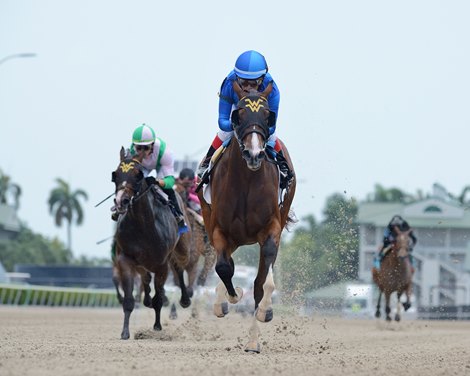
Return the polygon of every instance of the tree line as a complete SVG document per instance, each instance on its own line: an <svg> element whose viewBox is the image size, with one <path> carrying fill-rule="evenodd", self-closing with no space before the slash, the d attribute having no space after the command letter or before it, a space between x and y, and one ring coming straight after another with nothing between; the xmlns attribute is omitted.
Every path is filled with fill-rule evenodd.
<svg viewBox="0 0 470 376"><path fill-rule="evenodd" d="M12 271L15 264L22 263L39 265L70 264L89 265L102 264L106 260L89 259L82 257L75 259L72 253L72 225L82 225L84 218L82 201L89 199L87 194L83 189L72 190L69 184L61 178L56 178L56 185L51 191L47 203L49 211L56 226L60 227L65 224L67 231L67 245L65 245L57 238L50 239L34 232L20 221L20 231L14 240L0 242L0 261L8 271ZM17 210L20 206L20 201L22 193L21 187L0 169L0 205L10 205Z"/></svg>
<svg viewBox="0 0 470 376"><path fill-rule="evenodd" d="M333 193L325 202L322 221L318 221L312 214L302 219L288 236L283 238L277 262L277 283L282 285L283 291L292 296L301 296L306 291L322 287L339 281L357 279L359 246L357 217L358 203L354 198L347 198L344 193ZM67 225L67 246L56 238L49 239L32 231L23 223L19 234L15 240L0 243L0 260L8 271L12 271L14 264L23 263L42 265L67 264L86 265L110 265L110 259L89 259L83 256L75 260L72 253L72 226L82 224L84 220L84 213L80 202L89 198L83 189L72 190L69 183L57 177L55 187L51 190L47 203L55 224L59 226ZM431 195L419 190L413 194L396 187L387 188L377 183L372 192L366 195L364 202L398 202L407 204L425 199ZM10 177L0 170L0 204L8 204L20 208L21 187L13 182ZM236 264L258 266L259 254L258 246L243 246L233 254ZM463 205L470 205L470 186L465 186L459 194L448 193L443 186L436 185L451 199Z"/></svg>

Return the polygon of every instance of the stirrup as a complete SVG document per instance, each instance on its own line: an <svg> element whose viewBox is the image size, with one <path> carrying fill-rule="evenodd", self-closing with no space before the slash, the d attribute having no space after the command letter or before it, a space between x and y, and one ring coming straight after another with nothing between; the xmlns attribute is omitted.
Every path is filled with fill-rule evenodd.
<svg viewBox="0 0 470 376"><path fill-rule="evenodd" d="M210 160L210 156L208 159L203 161L199 167L197 172L197 176L201 179L208 168L209 166Z"/></svg>

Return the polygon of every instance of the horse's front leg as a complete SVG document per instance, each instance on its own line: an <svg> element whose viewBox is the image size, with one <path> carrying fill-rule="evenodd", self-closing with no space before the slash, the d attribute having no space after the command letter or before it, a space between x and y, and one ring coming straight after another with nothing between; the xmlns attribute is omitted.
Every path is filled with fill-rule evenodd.
<svg viewBox="0 0 470 376"><path fill-rule="evenodd" d="M144 298L143 302L145 307L151 308L152 306L152 300L150 295L151 289L150 290L151 275L149 272L145 272L141 274L141 287L140 285L141 290L143 289L144 294Z"/></svg>
<svg viewBox="0 0 470 376"><path fill-rule="evenodd" d="M190 306L191 304L191 300L186 286L184 280L184 273L183 269L179 267L177 263L174 263L173 266L177 275L178 279L178 283L181 290L181 296L180 303L181 307L186 308Z"/></svg>
<svg viewBox="0 0 470 376"><path fill-rule="evenodd" d="M243 291L239 286L235 289L232 282L232 278L234 274L234 263L231 255L234 249L228 249L225 239L219 232L215 232L216 236L214 236L214 247L217 252L217 260L215 269L221 281L216 288L216 300L214 304L214 314L218 317L224 317L228 312L228 307L227 300L233 304L237 303L243 295Z"/></svg>
<svg viewBox="0 0 470 376"><path fill-rule="evenodd" d="M401 302L400 300L402 292L397 291L397 307L395 317L395 321L399 322L401 319Z"/></svg>
<svg viewBox="0 0 470 376"><path fill-rule="evenodd" d="M273 265L276 259L278 250L278 237L271 236L261 245L260 259L259 263L258 274L255 280L254 285L255 313L256 318L261 322L267 322L271 321L273 317L272 302L272 294L275 287L273 275Z"/></svg>
<svg viewBox="0 0 470 376"><path fill-rule="evenodd" d="M260 330L257 322L267 322L271 321L273 317L272 300L272 294L275 287L273 275L273 265L276 260L279 242L279 236L274 235L270 235L265 242L261 245L260 252L260 257L258 271L254 284L255 313L252 325L249 332L250 339L245 347L245 351L260 353L260 347L259 340Z"/></svg>
<svg viewBox="0 0 470 376"><path fill-rule="evenodd" d="M134 278L133 274L130 270L125 273L122 273L121 284L124 292L124 296L122 304L123 309L124 313L124 317L123 328L121 334L121 339L129 339L130 335L129 326L130 316L135 306L135 299L133 295L134 282Z"/></svg>
<svg viewBox="0 0 470 376"><path fill-rule="evenodd" d="M410 283L407 288L405 293L406 295L406 302L403 303L403 305L405 312L411 307L411 301L410 303L411 295L411 291L412 287L411 283Z"/></svg>
<svg viewBox="0 0 470 376"><path fill-rule="evenodd" d="M391 317L390 315L391 311L390 304L390 298L391 294L390 292L386 292L385 295L386 304L385 305L386 317L386 321L391 321Z"/></svg>
<svg viewBox="0 0 470 376"><path fill-rule="evenodd" d="M154 275L154 282L155 294L152 300L152 305L154 309L155 313L155 317L154 330L158 331L162 330L161 321L161 309L163 305L164 301L165 294L164 285L166 280L168 276L168 264L164 263Z"/></svg>
<svg viewBox="0 0 470 376"><path fill-rule="evenodd" d="M379 288L379 295L377 304L376 309L375 317L378 318L380 318L381 314L381 302L382 292Z"/></svg>

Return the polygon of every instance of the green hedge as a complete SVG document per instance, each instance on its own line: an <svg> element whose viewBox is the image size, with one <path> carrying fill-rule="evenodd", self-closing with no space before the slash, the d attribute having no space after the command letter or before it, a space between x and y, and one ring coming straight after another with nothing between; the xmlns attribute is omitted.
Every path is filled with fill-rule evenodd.
<svg viewBox="0 0 470 376"><path fill-rule="evenodd" d="M116 307L120 305L117 299L115 290L111 289L87 289L43 286L27 285L0 284L0 305L20 305L74 307Z"/></svg>

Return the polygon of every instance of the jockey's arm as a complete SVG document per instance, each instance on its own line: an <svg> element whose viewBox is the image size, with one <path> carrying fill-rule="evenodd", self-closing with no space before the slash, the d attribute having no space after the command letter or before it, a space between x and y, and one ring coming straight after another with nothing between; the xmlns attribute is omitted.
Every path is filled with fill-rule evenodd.
<svg viewBox="0 0 470 376"><path fill-rule="evenodd" d="M276 121L274 125L275 126L270 127L269 132L271 136L274 132L275 132L276 128L280 99L280 93L278 89L277 91L277 86L275 86L276 90L273 89L271 93L268 98L269 109L274 112L275 112L276 116Z"/></svg>
<svg viewBox="0 0 470 376"><path fill-rule="evenodd" d="M231 82L227 80L225 80L220 90L219 97L219 111L218 124L220 129L226 132L230 132L233 131L231 121L231 113L234 106L234 102L233 97L234 96L233 89Z"/></svg>
<svg viewBox="0 0 470 376"><path fill-rule="evenodd" d="M161 158L160 162L160 166L157 172L157 179L159 182L160 187L162 181L163 183L162 188L167 189L172 189L175 183L174 170L174 161L173 156L171 152L167 147Z"/></svg>

